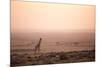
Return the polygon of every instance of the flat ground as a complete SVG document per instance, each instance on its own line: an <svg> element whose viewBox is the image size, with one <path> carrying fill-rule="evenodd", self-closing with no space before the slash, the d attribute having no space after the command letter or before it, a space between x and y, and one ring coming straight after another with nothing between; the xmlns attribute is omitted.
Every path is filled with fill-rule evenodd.
<svg viewBox="0 0 100 67"><path fill-rule="evenodd" d="M54 64L65 63L69 63L82 62L86 62L95 61L95 50L89 50L87 51L78 51L64 52L57 52L43 53L38 53L34 54L33 52L33 54L23 53L22 54L14 53L11 54L11 66L20 66L31 65L35 65L50 64Z"/></svg>

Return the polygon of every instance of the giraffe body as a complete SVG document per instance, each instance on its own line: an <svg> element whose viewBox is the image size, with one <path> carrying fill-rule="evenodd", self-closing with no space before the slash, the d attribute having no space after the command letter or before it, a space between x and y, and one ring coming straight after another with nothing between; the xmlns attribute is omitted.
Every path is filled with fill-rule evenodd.
<svg viewBox="0 0 100 67"><path fill-rule="evenodd" d="M40 50L40 46L42 39L41 37L38 43L35 47L34 51L36 52L34 53L38 52L39 54Z"/></svg>

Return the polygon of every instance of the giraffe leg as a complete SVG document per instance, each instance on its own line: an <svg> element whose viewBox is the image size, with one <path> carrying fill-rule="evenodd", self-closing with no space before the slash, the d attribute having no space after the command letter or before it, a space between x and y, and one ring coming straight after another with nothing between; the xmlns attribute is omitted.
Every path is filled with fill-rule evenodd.
<svg viewBox="0 0 100 67"><path fill-rule="evenodd" d="M35 48L34 53L36 54L37 49L35 45Z"/></svg>
<svg viewBox="0 0 100 67"><path fill-rule="evenodd" d="M40 47L38 47L38 51L40 52Z"/></svg>

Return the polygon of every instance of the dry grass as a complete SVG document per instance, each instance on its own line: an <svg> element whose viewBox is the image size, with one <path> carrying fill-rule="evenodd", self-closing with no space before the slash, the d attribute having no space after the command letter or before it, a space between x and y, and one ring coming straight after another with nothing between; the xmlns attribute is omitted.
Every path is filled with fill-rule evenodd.
<svg viewBox="0 0 100 67"><path fill-rule="evenodd" d="M54 64L63 63L67 63L82 62L86 62L95 61L95 50L92 50L88 51L80 51L66 52L60 52L56 53L58 52L44 53L30 54L26 53L22 54L14 53L11 54L11 66L20 66L24 65L22 66L29 65L35 65L50 64Z"/></svg>

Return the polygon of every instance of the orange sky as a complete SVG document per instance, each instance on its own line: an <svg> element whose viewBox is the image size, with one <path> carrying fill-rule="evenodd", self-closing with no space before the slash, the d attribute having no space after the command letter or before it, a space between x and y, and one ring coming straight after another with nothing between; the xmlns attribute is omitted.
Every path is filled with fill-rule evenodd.
<svg viewBox="0 0 100 67"><path fill-rule="evenodd" d="M46 3L33 2L29 2L15 1L11 1L11 32L26 32L24 31L29 32L63 32L74 31L72 30L77 31L77 30L80 31L94 31L95 23L95 6L91 5L93 6L86 5L88 6L84 5L79 6L81 5L62 4Z"/></svg>

